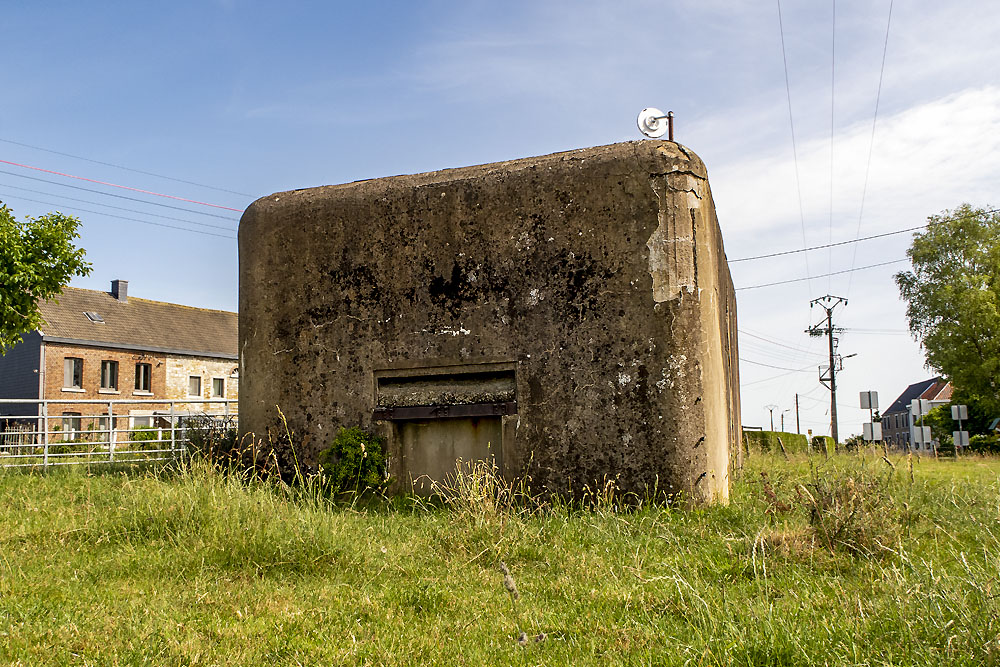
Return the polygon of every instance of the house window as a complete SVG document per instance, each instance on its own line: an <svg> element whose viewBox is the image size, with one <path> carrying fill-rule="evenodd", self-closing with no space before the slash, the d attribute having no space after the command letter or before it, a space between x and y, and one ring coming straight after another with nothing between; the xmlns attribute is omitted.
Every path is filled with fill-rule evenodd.
<svg viewBox="0 0 1000 667"><path fill-rule="evenodd" d="M105 360L101 362L101 389L114 390L118 390L118 361Z"/></svg>
<svg viewBox="0 0 1000 667"><path fill-rule="evenodd" d="M188 395L194 397L201 397L201 376L189 376L189 380Z"/></svg>
<svg viewBox="0 0 1000 667"><path fill-rule="evenodd" d="M62 430L64 434L64 440L73 440L77 438L81 430L81 413L73 412L62 412Z"/></svg>
<svg viewBox="0 0 1000 667"><path fill-rule="evenodd" d="M212 398L225 398L225 378L213 378L212 383Z"/></svg>
<svg viewBox="0 0 1000 667"><path fill-rule="evenodd" d="M82 358L68 357L64 359L64 388L78 389L82 389L82 376L83 362Z"/></svg>
<svg viewBox="0 0 1000 667"><path fill-rule="evenodd" d="M135 391L150 392L151 382L151 364L145 363L137 363L135 367Z"/></svg>

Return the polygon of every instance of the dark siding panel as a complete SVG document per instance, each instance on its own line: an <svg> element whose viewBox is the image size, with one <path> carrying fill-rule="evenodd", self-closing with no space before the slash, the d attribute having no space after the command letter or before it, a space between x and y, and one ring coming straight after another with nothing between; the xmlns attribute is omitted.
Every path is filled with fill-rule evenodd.
<svg viewBox="0 0 1000 667"><path fill-rule="evenodd" d="M24 336L21 342L8 350L6 354L0 357L0 399L7 398L30 398L37 399L39 395L39 369L41 342L41 337L36 331ZM0 414L24 414L24 405L12 412L13 406L0 404Z"/></svg>

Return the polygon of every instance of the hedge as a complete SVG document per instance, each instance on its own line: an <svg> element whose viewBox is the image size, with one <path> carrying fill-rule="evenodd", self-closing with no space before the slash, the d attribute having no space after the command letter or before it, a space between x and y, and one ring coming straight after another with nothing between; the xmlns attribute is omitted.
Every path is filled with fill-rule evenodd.
<svg viewBox="0 0 1000 667"><path fill-rule="evenodd" d="M807 452L807 439L805 435L785 432L761 431L744 430L744 445L747 451L774 452L781 452L781 446L778 441L779 436L786 453Z"/></svg>

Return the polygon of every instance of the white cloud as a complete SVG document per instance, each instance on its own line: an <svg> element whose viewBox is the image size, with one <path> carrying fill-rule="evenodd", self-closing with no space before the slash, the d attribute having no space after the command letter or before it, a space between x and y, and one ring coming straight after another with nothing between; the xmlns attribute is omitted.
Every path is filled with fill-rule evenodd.
<svg viewBox="0 0 1000 667"><path fill-rule="evenodd" d="M861 235L920 225L928 216L967 201L980 206L995 202L1000 165L1000 87L990 85L964 91L879 119ZM906 334L853 334L850 329L885 329L901 332L906 329L904 309L891 275L907 267L906 263L845 276L739 293L739 312L742 324L781 340L805 342L800 319L808 299L830 291L851 297L849 305L837 317L849 330L842 337L842 353L861 352L860 358L846 362L841 382L844 410L843 433L858 431L859 410L850 411L858 390L881 389L886 404L908 384L928 376L919 347ZM712 171L712 184L729 255L733 258L802 246L792 158L776 150L749 160L732 162ZM834 241L855 236L871 127L861 121L845 131L836 143ZM824 244L829 237L829 140L813 139L801 147L800 160L809 244ZM853 246L810 253L811 274L902 258L909 243L909 234L859 244L856 259ZM804 276L802 254L785 259L733 264L734 279L738 286ZM804 372L753 385L757 389L744 395L744 413L749 423L760 423L762 412L753 397L766 388L769 394L812 385L816 381ZM780 371L744 364L744 383L778 375ZM822 416L819 403L808 407L814 420ZM749 359L763 361L751 346L743 355Z"/></svg>

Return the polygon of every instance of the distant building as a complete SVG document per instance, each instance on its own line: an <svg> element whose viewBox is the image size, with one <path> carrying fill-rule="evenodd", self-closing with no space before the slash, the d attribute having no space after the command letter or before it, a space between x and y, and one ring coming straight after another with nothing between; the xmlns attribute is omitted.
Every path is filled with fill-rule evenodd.
<svg viewBox="0 0 1000 667"><path fill-rule="evenodd" d="M928 453L933 451L933 446L928 444L920 445L914 429L920 424L912 414L910 408L912 401L918 399L929 400L931 409L950 402L953 390L952 385L938 377L909 385L902 393L882 414L882 432L883 442L895 448L911 450L915 452Z"/></svg>
<svg viewBox="0 0 1000 667"><path fill-rule="evenodd" d="M0 416L25 416L36 407L2 402L6 399L34 399L40 401L36 414L42 415L41 401L47 401L48 424L55 424L65 435L85 430L127 429L154 426L155 415L165 415L170 406L147 402L156 399L173 400L238 399L237 314L128 297L126 280L114 280L108 292L67 287L57 299L40 303L43 327L32 332L0 358ZM114 423L108 424L109 405L98 403L60 403L75 399L116 401ZM199 411L201 405L174 403L174 411ZM147 401L133 406L121 402L130 399Z"/></svg>

